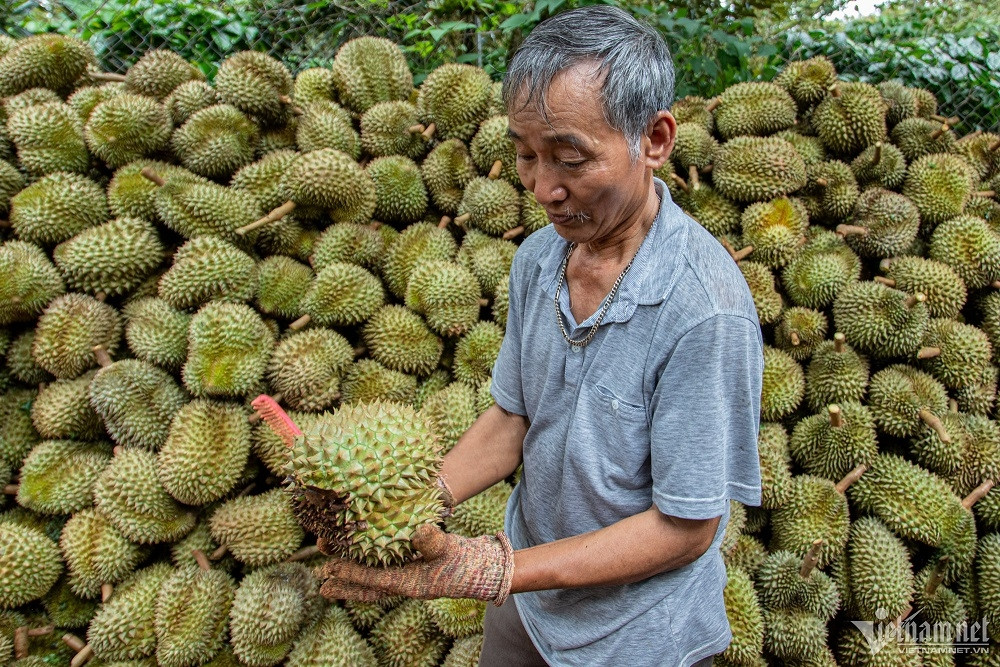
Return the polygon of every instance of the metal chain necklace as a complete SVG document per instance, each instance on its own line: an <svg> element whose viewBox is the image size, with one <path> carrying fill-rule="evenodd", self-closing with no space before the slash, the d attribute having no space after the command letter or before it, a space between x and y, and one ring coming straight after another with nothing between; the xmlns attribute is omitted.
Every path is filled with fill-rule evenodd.
<svg viewBox="0 0 1000 667"><path fill-rule="evenodd" d="M621 283L638 253L638 249L615 282L604 303L594 323L584 338L575 340L570 338L564 325L559 300L569 259L576 246L576 243L570 243L562 264L554 300L558 325L565 339L571 346L584 347L591 341L610 306Z"/></svg>

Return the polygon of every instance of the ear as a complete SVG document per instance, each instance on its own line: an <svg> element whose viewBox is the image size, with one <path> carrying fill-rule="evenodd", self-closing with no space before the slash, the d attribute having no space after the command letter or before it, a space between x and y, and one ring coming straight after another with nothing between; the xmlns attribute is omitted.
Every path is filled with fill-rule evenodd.
<svg viewBox="0 0 1000 667"><path fill-rule="evenodd" d="M654 170L658 169L664 165L669 158L675 144L677 122L669 111L661 110L654 118L648 128L644 143L645 152L643 156L646 166Z"/></svg>

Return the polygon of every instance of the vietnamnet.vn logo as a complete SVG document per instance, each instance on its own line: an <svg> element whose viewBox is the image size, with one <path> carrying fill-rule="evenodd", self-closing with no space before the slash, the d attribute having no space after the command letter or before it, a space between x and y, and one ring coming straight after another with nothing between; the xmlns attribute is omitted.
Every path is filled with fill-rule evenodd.
<svg viewBox="0 0 1000 667"><path fill-rule="evenodd" d="M949 653L960 654L989 652L989 640L986 617L973 623L964 622L958 625L947 622L930 622L918 619L919 610L895 619L888 619L888 611L880 607L876 612L877 622L852 620L851 623L861 631L869 646L870 652L873 656L890 644L897 644L898 650L908 653Z"/></svg>

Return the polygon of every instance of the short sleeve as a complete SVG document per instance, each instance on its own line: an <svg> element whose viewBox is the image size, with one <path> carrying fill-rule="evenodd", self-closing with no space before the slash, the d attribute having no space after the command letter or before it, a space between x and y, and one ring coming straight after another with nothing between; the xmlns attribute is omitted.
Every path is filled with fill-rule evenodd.
<svg viewBox="0 0 1000 667"><path fill-rule="evenodd" d="M658 380L651 403L651 472L653 480L653 501L661 512L682 518L705 519L722 515L730 498L754 507L761 503L761 477L757 444L763 364L763 349L759 325L750 319L734 315L714 315L692 328L679 339Z"/></svg>
<svg viewBox="0 0 1000 667"><path fill-rule="evenodd" d="M508 310L506 328L500 351L492 371L491 394L498 405L509 412L524 416L527 415L522 389L521 358L521 338L523 318L523 296L525 287L520 278L522 272L518 270L518 263L516 256L509 277L508 295Z"/></svg>

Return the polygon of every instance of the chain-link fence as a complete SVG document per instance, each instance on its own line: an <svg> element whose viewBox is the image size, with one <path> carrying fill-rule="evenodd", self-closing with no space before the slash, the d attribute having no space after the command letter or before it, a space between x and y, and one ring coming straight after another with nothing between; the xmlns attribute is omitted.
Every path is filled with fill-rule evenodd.
<svg viewBox="0 0 1000 667"><path fill-rule="evenodd" d="M508 56L533 22L512 27L491 10L501 5L484 0L165 0L26 0L9 4L12 0L0 0L0 24L12 37L46 31L77 35L91 43L107 71L122 72L150 48L170 48L198 65L210 76L224 58L244 48L265 51L283 60L294 72L307 67L330 64L341 43L364 34L382 35L402 45L419 82L434 67L449 60L479 64L499 80ZM934 21L912 21L911 27L889 29L878 23L851 31L789 30L774 38L739 31L731 25L686 19L659 22L678 60L678 91L711 96L735 81L770 76L788 60L826 54L845 78L876 82L899 77L906 84L929 88L939 98L942 113L961 117L960 131L997 130L1000 126L1000 54L993 49L1000 38L1000 27L993 34L959 36L934 32ZM672 11L669 2L631 8L653 21ZM528 7L557 6L561 0L537 0ZM729 69L728 79L710 70ZM704 67L690 67L700 59Z"/></svg>

